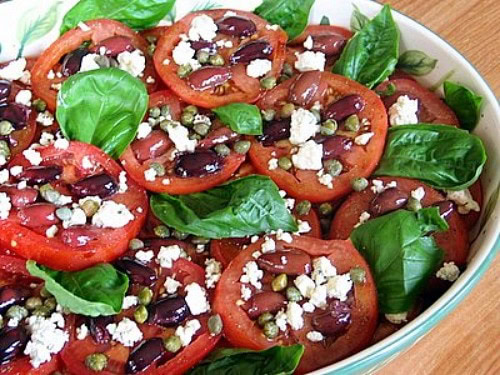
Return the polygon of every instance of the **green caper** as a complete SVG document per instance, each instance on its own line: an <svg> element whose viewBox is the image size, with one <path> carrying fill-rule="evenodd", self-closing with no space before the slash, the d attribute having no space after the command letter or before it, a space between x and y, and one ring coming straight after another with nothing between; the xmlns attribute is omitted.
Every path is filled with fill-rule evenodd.
<svg viewBox="0 0 500 375"><path fill-rule="evenodd" d="M192 69L191 65L187 64L186 64L178 67L177 74L180 78L185 78L191 74L192 70Z"/></svg>
<svg viewBox="0 0 500 375"><path fill-rule="evenodd" d="M135 239L130 240L129 245L129 249L134 251L142 249L145 245L143 241L137 238L133 238Z"/></svg>
<svg viewBox="0 0 500 375"><path fill-rule="evenodd" d="M163 225L159 225L155 227L153 231L156 236L162 238L166 238L170 236L170 232L169 228Z"/></svg>
<svg viewBox="0 0 500 375"><path fill-rule="evenodd" d="M101 353L95 353L88 355L85 359L85 363L86 367L93 371L98 372L103 371L107 366L108 362L108 358L105 354Z"/></svg>
<svg viewBox="0 0 500 375"><path fill-rule="evenodd" d="M162 130L167 133L168 132L168 128L171 126L175 127L176 125L176 123L174 121L170 120L164 120L160 122L160 126L161 130Z"/></svg>
<svg viewBox="0 0 500 375"><path fill-rule="evenodd" d="M231 151L229 147L227 145L223 144L220 144L216 145L214 149L215 149L216 153L221 156L225 156L229 155Z"/></svg>
<svg viewBox="0 0 500 375"><path fill-rule="evenodd" d="M331 204L327 202L323 203L318 207L318 208L320 215L324 216L328 216L333 212L333 208Z"/></svg>
<svg viewBox="0 0 500 375"><path fill-rule="evenodd" d="M153 297L153 293L151 289L146 287L139 292L138 297L139 303L146 306L150 304L151 302Z"/></svg>
<svg viewBox="0 0 500 375"><path fill-rule="evenodd" d="M320 128L320 131L321 135L328 136L334 135L338 128L338 125L336 121L331 119L324 122L323 122Z"/></svg>
<svg viewBox="0 0 500 375"><path fill-rule="evenodd" d="M251 146L251 142L250 141L242 140L244 141L239 141L235 143L233 147L234 151L240 154L246 154L249 150Z"/></svg>
<svg viewBox="0 0 500 375"><path fill-rule="evenodd" d="M163 105L160 110L160 115L166 118L167 117L170 115L170 107L167 105Z"/></svg>
<svg viewBox="0 0 500 375"><path fill-rule="evenodd" d="M198 141L202 139L202 136L196 133L192 133L190 134L189 134L188 138L191 140L196 140Z"/></svg>
<svg viewBox="0 0 500 375"><path fill-rule="evenodd" d="M325 171L332 176L336 176L340 175L343 169L342 163L339 161L334 159L330 159L330 160L325 161L324 166Z"/></svg>
<svg viewBox="0 0 500 375"><path fill-rule="evenodd" d="M300 215L300 216L309 214L310 210L311 210L312 206L311 202L307 200L302 200L304 201L299 202L295 207L297 214Z"/></svg>
<svg viewBox="0 0 500 375"><path fill-rule="evenodd" d="M278 159L278 165L281 169L286 170L288 170L292 168L292 161L287 157L283 156Z"/></svg>
<svg viewBox="0 0 500 375"><path fill-rule="evenodd" d="M98 211L100 206L98 202L94 200L90 199L86 199L81 206L81 208L84 212L87 217L91 217Z"/></svg>
<svg viewBox="0 0 500 375"><path fill-rule="evenodd" d="M175 230L174 229L173 235L176 239L181 240L185 240L189 235L188 233L182 232Z"/></svg>
<svg viewBox="0 0 500 375"><path fill-rule="evenodd" d="M205 123L198 123L193 126L193 130L198 134L201 136L203 136L207 135L210 130L210 125L209 125Z"/></svg>
<svg viewBox="0 0 500 375"><path fill-rule="evenodd" d="M148 318L148 312L147 308L143 305L140 305L134 312L134 318L137 323L141 324L145 322Z"/></svg>
<svg viewBox="0 0 500 375"><path fill-rule="evenodd" d="M3 140L0 140L0 156L2 156L6 159L10 157L11 154L9 146L7 142Z"/></svg>
<svg viewBox="0 0 500 375"><path fill-rule="evenodd" d="M153 107L149 109L149 116L153 118L159 118L161 114L161 109L158 107Z"/></svg>
<svg viewBox="0 0 500 375"><path fill-rule="evenodd" d="M0 135L3 136L7 136L11 134L14 130L12 123L6 120L2 120L1 122L0 120Z"/></svg>
<svg viewBox="0 0 500 375"><path fill-rule="evenodd" d="M295 108L294 104L290 103L287 103L282 106L280 114L282 118L287 118L291 117L292 113L294 112Z"/></svg>
<svg viewBox="0 0 500 375"><path fill-rule="evenodd" d="M319 110L315 108L311 109L310 111L315 117L318 123L322 122L321 121L321 115L320 110Z"/></svg>
<svg viewBox="0 0 500 375"><path fill-rule="evenodd" d="M269 321L264 325L263 330L264 334L267 338L272 339L278 336L279 332L279 329L276 323L272 321Z"/></svg>
<svg viewBox="0 0 500 375"><path fill-rule="evenodd" d="M356 284L363 284L366 280L366 272L363 268L357 267L355 267L350 270L350 277L352 281Z"/></svg>
<svg viewBox="0 0 500 375"><path fill-rule="evenodd" d="M30 297L25 301L25 305L26 309L30 310L34 310L36 308L40 306L42 306L43 303L41 298L39 297Z"/></svg>
<svg viewBox="0 0 500 375"><path fill-rule="evenodd" d="M201 64L205 64L209 63L210 59L210 55L207 51L201 50L199 50L196 54L196 58Z"/></svg>
<svg viewBox="0 0 500 375"><path fill-rule="evenodd" d="M157 176L164 176L166 173L165 167L161 164L156 162L154 162L150 164L150 168L151 168L155 171Z"/></svg>
<svg viewBox="0 0 500 375"><path fill-rule="evenodd" d="M188 105L190 106L186 106L183 110L183 113L191 113L194 117L194 115L198 114L199 111L197 107L193 105Z"/></svg>
<svg viewBox="0 0 500 375"><path fill-rule="evenodd" d="M37 316L46 317L50 315L52 311L45 306L41 306L36 308L32 311L32 315Z"/></svg>
<svg viewBox="0 0 500 375"><path fill-rule="evenodd" d="M43 112L46 110L47 106L46 102L40 99L36 99L33 101L33 105L36 111L39 112Z"/></svg>
<svg viewBox="0 0 500 375"><path fill-rule="evenodd" d="M193 125L195 115L189 112L183 112L181 116L181 123L186 126L190 126Z"/></svg>
<svg viewBox="0 0 500 375"><path fill-rule="evenodd" d="M276 114L276 111L273 109L267 109L261 111L262 116L265 121L269 122L273 120Z"/></svg>
<svg viewBox="0 0 500 375"><path fill-rule="evenodd" d="M59 200L61 195L58 191L53 188L51 184L46 184L40 187L40 194L43 199L50 203L56 204Z"/></svg>
<svg viewBox="0 0 500 375"><path fill-rule="evenodd" d="M355 114L354 114L350 116L345 120L345 128L350 131L356 132L359 131L360 127L360 122L359 117Z"/></svg>
<svg viewBox="0 0 500 375"><path fill-rule="evenodd" d="M107 56L103 56L99 55L101 56L96 56L94 59L95 63L101 68L108 68L111 66L111 62L109 58Z"/></svg>
<svg viewBox="0 0 500 375"><path fill-rule="evenodd" d="M286 298L291 302L297 302L301 300L302 298L302 296L300 292L296 287L291 286L286 289Z"/></svg>
<svg viewBox="0 0 500 375"><path fill-rule="evenodd" d="M44 306L53 311L54 310L56 309L57 303L56 299L52 297L48 298L44 301Z"/></svg>
<svg viewBox="0 0 500 375"><path fill-rule="evenodd" d="M175 335L173 335L168 337L163 340L163 344L166 350L172 353L175 353L181 349L181 342L179 337Z"/></svg>
<svg viewBox="0 0 500 375"><path fill-rule="evenodd" d="M152 35L148 35L150 36L146 36L146 40L151 44L153 44L157 42L157 37Z"/></svg>
<svg viewBox="0 0 500 375"><path fill-rule="evenodd" d="M258 322L259 326L264 327L267 322L272 321L273 321L274 317L270 312L265 312L258 317Z"/></svg>
<svg viewBox="0 0 500 375"><path fill-rule="evenodd" d="M288 76L293 76L294 74L294 70L292 66L288 63L284 63L282 73Z"/></svg>
<svg viewBox="0 0 500 375"><path fill-rule="evenodd" d="M196 245L206 245L210 243L210 239L208 238L195 236L191 238L191 242Z"/></svg>
<svg viewBox="0 0 500 375"><path fill-rule="evenodd" d="M156 45L153 44L149 44L147 48L147 52L149 56L153 56L156 50Z"/></svg>
<svg viewBox="0 0 500 375"><path fill-rule="evenodd" d="M411 196L408 200L407 205L407 209L415 212L420 210L421 208L422 210L422 205L420 201L419 200L412 197Z"/></svg>
<svg viewBox="0 0 500 375"><path fill-rule="evenodd" d="M260 84L261 88L268 90L272 89L276 86L277 82L276 78L274 77L267 77L260 80Z"/></svg>
<svg viewBox="0 0 500 375"><path fill-rule="evenodd" d="M223 66L225 63L224 59L220 54L216 54L209 57L209 63L214 66Z"/></svg>
<svg viewBox="0 0 500 375"><path fill-rule="evenodd" d="M18 305L14 305L9 308L6 313L6 317L12 319L19 321L27 317L28 315L28 311L25 307Z"/></svg>
<svg viewBox="0 0 500 375"><path fill-rule="evenodd" d="M40 291L40 296L43 298L47 298L52 297L52 294L45 288L47 287L43 287Z"/></svg>
<svg viewBox="0 0 500 375"><path fill-rule="evenodd" d="M55 212L56 215L60 220L65 221L63 220L68 220L71 218L72 214L72 212L70 208L66 207L59 207Z"/></svg>
<svg viewBox="0 0 500 375"><path fill-rule="evenodd" d="M287 287L288 282L288 278L286 274L284 273L283 273L274 278L271 284L272 288L273 291L277 292L281 291Z"/></svg>
<svg viewBox="0 0 500 375"><path fill-rule="evenodd" d="M362 177L359 177L355 178L351 181L351 185L354 191L360 192L364 190L368 187L368 183L369 184L367 179Z"/></svg>
<svg viewBox="0 0 500 375"><path fill-rule="evenodd" d="M213 335L219 335L222 331L223 327L223 323L220 314L215 314L217 315L212 315L208 320L207 324L210 332Z"/></svg>

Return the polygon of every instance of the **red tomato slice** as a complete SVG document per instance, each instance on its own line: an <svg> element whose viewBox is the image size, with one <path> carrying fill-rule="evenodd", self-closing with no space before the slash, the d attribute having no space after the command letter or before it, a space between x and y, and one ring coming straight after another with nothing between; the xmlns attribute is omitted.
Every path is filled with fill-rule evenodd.
<svg viewBox="0 0 500 375"><path fill-rule="evenodd" d="M305 325L303 329L293 332L288 336L281 335L274 339L267 339L263 334L256 321L250 319L242 307L236 302L241 299L240 279L244 265L249 261L254 260L252 254L261 247L263 240L256 242L240 253L231 263L222 276L217 287L213 306L215 312L220 314L223 319L225 336L233 345L257 350L265 349L278 344L288 344L299 343L305 346L305 353L298 368L297 373L304 373L328 365L362 349L369 344L376 327L378 313L376 289L367 264L349 241L326 241L304 236L295 236L291 245L281 241L276 242L286 249L300 250L314 257L321 256L327 256L340 273L348 272L352 267L362 267L366 272L366 283L354 285L354 295L351 313L351 323L346 332L335 339L314 343L304 337L312 329L310 314L304 314Z"/></svg>
<svg viewBox="0 0 500 375"><path fill-rule="evenodd" d="M2 233L0 240L0 245L27 259L31 259L53 268L64 270L76 270L88 267L97 263L111 261L127 250L129 241L137 236L146 218L148 205L147 197L143 189L129 179L127 182L128 188L125 193L117 193L111 196L111 200L125 205L136 218L120 229L100 228L90 225L71 227L65 230L59 223L57 235L53 238L47 238L45 234L47 226L35 227L30 228L21 224L21 219L18 215L17 209L13 208L8 219L0 222L0 229ZM63 172L58 183L72 184L86 177L101 173L106 173L118 183L122 170L118 164L102 151L95 146L78 142L71 142L69 147L65 150L57 149L54 145L37 149L43 160L41 166L59 166L63 168ZM21 154L12 161L12 166L19 165L25 167L32 166ZM85 156L96 167L92 169L85 169L83 161ZM81 240L82 236L89 240L85 243L74 243ZM58 184L62 190L68 188Z"/></svg>
<svg viewBox="0 0 500 375"><path fill-rule="evenodd" d="M57 371L61 369L59 355L53 355L50 361L42 364L38 368L34 368L30 363L29 358L25 357L16 360L12 362L5 365L0 366L0 374L5 375L50 375Z"/></svg>
<svg viewBox="0 0 500 375"><path fill-rule="evenodd" d="M180 41L180 35L187 34L191 26L191 22L194 18L203 14L211 17L216 21L224 17L227 10L208 10L210 11L193 12L177 22L167 30L158 43L154 57L155 66L158 73L167 86L185 101L206 108L212 108L235 102L245 102L250 103L256 101L261 93L259 80L248 76L244 65L240 63L232 66L226 64L224 72L230 75L229 86L218 86L224 89L210 88L203 91L192 88L187 79L181 79L177 74L178 67L173 58L173 51ZM256 26L257 31L252 37L243 39L227 35L218 34L214 41L221 40L230 41L234 47L217 50L224 58L227 63L230 57L237 49L241 45L254 40L266 40L272 47L272 70L265 76L278 78L285 58L285 46L288 36L281 30L271 30L267 22L252 13L240 11L233 11L239 16L252 21ZM207 81L208 77L202 80Z"/></svg>
<svg viewBox="0 0 500 375"><path fill-rule="evenodd" d="M324 94L310 100L311 105L316 101L321 101L324 106L341 97L354 94L360 95L365 101L365 107L359 114L359 119L366 119L370 124L370 130L374 135L366 146L353 144L351 150L342 154L338 158L344 167L344 173L334 179L332 189L320 183L317 176L317 171L303 170L297 170L293 173L279 168L269 170L268 163L271 158L278 158L289 154L292 149L292 145L283 140L283 144L266 147L257 140L253 140L249 155L250 159L255 168L259 173L269 176L277 185L291 196L301 200L308 200L314 203L334 200L346 195L351 191L351 179L358 177L368 177L376 167L382 155L387 131L387 116L382 101L374 92L359 84L344 77L325 72L320 73L319 82L327 87ZM261 109L275 108L288 99L289 91L297 78L285 81L267 94L258 104ZM352 138L359 134L339 131L336 133Z"/></svg>
<svg viewBox="0 0 500 375"><path fill-rule="evenodd" d="M92 46L106 39L116 36L123 36L129 38L135 48L141 50L146 57L146 67L142 78L146 84L149 92L155 91L156 83L146 83L148 77L155 78L155 73L151 58L147 54L148 43L137 33L123 24L117 21L104 19L86 21L85 23L91 30L85 31L78 27L67 32L60 37L50 46L46 49L38 59L32 71L32 79L33 89L36 95L45 101L51 111L55 111L56 105L57 92L52 85L61 83L65 78L48 79L47 76L52 69L55 73L60 67L60 61L67 54L76 50L84 43L90 41Z"/></svg>

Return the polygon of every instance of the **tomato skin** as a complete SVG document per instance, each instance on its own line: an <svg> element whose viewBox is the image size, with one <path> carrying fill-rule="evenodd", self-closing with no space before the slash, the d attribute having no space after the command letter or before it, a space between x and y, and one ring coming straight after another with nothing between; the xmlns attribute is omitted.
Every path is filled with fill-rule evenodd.
<svg viewBox="0 0 500 375"><path fill-rule="evenodd" d="M50 361L40 365L38 368L34 368L30 363L29 358L25 357L16 360L12 362L5 365L0 366L0 375L50 375L57 371L61 369L59 355L54 355Z"/></svg>
<svg viewBox="0 0 500 375"><path fill-rule="evenodd" d="M202 92L191 89L186 80L179 78L177 74L178 65L173 61L172 52L180 40L179 35L187 33L194 17L204 14L209 16L216 20L223 17L227 10L210 10L208 11L193 12L178 21L166 31L158 43L154 57L155 66L159 75L167 86L185 101L198 106L208 108L213 108L234 102L243 102L250 103L256 101L261 93L259 80L246 75L242 64L237 64L231 68L233 77L232 81L241 91L219 96L206 91ZM233 11L238 15L249 19L255 23L261 39L267 39L274 48L272 70L267 76L279 77L286 54L285 47L287 40L287 34L281 30L274 31L266 29L267 22L252 13L241 11ZM236 44L232 49L225 49L220 52L227 62L229 57L237 48ZM224 34L222 39L240 42L239 38L232 38ZM170 60L169 65L162 64L166 59Z"/></svg>
<svg viewBox="0 0 500 375"><path fill-rule="evenodd" d="M235 303L241 298L239 280L244 266L248 261L253 260L252 254L261 247L263 240L252 244L235 258L223 274L216 288L213 306L214 312L219 313L223 320L225 337L235 346L258 350L262 350L278 344L290 344L298 342L305 346L305 353L298 368L297 373L304 373L334 362L362 349L369 344L376 327L378 314L377 298L375 285L367 264L362 257L356 250L350 241L326 241L303 236L294 236L292 244L276 241L288 249L297 249L305 252L312 256L327 256L335 266L340 274L347 272L353 267L358 266L366 270L366 282L362 284L354 284L354 291L355 301L352 310L352 322L347 332L338 338L330 345L326 347L321 343L313 343L304 336L311 330L310 323L306 323L304 328L298 331L292 331L293 337L268 340L262 333L256 322L252 321L244 310Z"/></svg>
<svg viewBox="0 0 500 375"><path fill-rule="evenodd" d="M106 39L118 35L130 38L134 47L142 51L146 57L146 67L143 78L144 82L149 77L155 77L155 72L151 60L148 56L147 52L148 42L137 33L123 24L117 21L106 19L88 20L85 23L91 30L84 31L77 27L65 33L43 52L36 62L32 72L32 78L33 90L35 94L46 102L49 110L55 112L57 97L57 92L50 86L55 83L61 83L63 79L48 80L47 75L58 64L63 56L75 50L85 42L90 40L94 45ZM146 84L149 92L155 91L156 83L151 84Z"/></svg>
<svg viewBox="0 0 500 375"><path fill-rule="evenodd" d="M136 218L121 229L101 229L90 227L96 234L97 238L83 246L76 248L66 245L57 237L50 239L20 224L16 212L12 211L8 219L0 222L0 230L2 234L0 238L0 245L27 259L31 259L53 268L63 270L79 270L101 262L110 262L127 250L129 241L138 234L146 218L148 205L148 199L145 191L129 179L127 192L122 194L116 194L112 197L115 202L125 204ZM36 149L41 155L43 160L42 165L58 164L64 166L62 179L70 183L74 182L90 173L89 171L81 167L83 157L88 156L105 171L117 181L122 170L118 164L102 151L95 146L78 142L71 142L67 150L60 150L50 146ZM30 164L21 154L13 160L11 165L29 166Z"/></svg>

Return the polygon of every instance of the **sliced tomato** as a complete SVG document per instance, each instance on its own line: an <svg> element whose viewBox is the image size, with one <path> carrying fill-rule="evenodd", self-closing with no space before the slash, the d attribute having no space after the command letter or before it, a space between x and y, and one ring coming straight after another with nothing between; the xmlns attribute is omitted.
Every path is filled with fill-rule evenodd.
<svg viewBox="0 0 500 375"><path fill-rule="evenodd" d="M10 363L0 366L0 374L5 375L50 375L59 370L61 370L60 359L58 355L52 356L50 361L42 364L37 368L35 368L31 365L29 357L24 357L16 360Z"/></svg>
<svg viewBox="0 0 500 375"><path fill-rule="evenodd" d="M193 88L186 79L180 78L177 73L179 66L174 62L173 51L181 40L181 35L188 34L193 19L198 16L205 15L213 18L215 22L225 17L227 10L210 10L208 11L192 12L177 22L164 33L157 46L154 59L157 72L168 87L187 102L206 108L212 108L235 102L254 102L259 98L261 91L259 80L247 75L245 65L239 63L232 66L226 64L220 71L224 70L224 74L230 77L215 88L211 87L203 90ZM218 34L214 41L223 40L232 43L232 47L220 49L216 52L223 56L227 64L231 55L242 45L250 41L261 40L268 42L273 50L270 56L272 60L272 70L266 74L266 77L279 77L285 57L285 45L288 37L281 29L273 30L267 22L254 14L235 10L237 16L245 18L254 23L257 31L251 37L242 39L234 36ZM208 82L210 77L206 77L201 81ZM224 82L230 85L223 86ZM220 86L223 90L217 90Z"/></svg>
<svg viewBox="0 0 500 375"><path fill-rule="evenodd" d="M32 72L32 79L33 89L37 96L44 100L51 111L55 111L56 106L57 90L54 85L62 83L65 78L59 78L49 79L47 76L52 69L55 73L61 67L60 62L65 55L76 50L87 42L91 42L91 46L96 45L102 41L115 36L123 36L131 40L133 46L143 52L146 57L146 67L142 78L146 84L150 92L154 91L156 83L147 83L147 77L155 77L155 73L151 58L147 54L148 42L137 33L125 25L117 21L105 19L85 21L85 23L90 30L85 31L78 27L67 32L60 37L50 46L43 52L36 62Z"/></svg>
<svg viewBox="0 0 500 375"><path fill-rule="evenodd" d="M169 26L158 26L150 29L141 31L140 34L143 38L149 41L148 39L151 38L151 40L157 42L165 33L169 28Z"/></svg>
<svg viewBox="0 0 500 375"><path fill-rule="evenodd" d="M319 74L317 85L325 85L323 93L310 100L310 105L319 100L324 106L342 97L355 94L360 95L365 101L365 107L358 115L360 119L365 119L370 125L370 132L374 133L368 144L364 146L353 144L351 150L341 154L337 159L343 164L344 172L333 179L333 189L320 183L316 171L304 170L293 170L287 171L280 168L269 170L269 163L271 159L289 155L293 149L292 145L284 139L281 143L266 147L256 139L252 141L252 146L249 153L250 160L259 173L269 176L279 187L287 192L292 197L303 200L308 200L315 203L336 200L351 192L351 180L357 177L368 177L376 167L383 153L387 131L387 117L385 109L381 100L374 92L359 84L344 77L330 73L324 72ZM295 82L300 77L288 80L269 92L258 104L261 109L279 108L280 103L286 102ZM337 131L337 134L353 139L359 133Z"/></svg>
<svg viewBox="0 0 500 375"><path fill-rule="evenodd" d="M279 344L289 345L295 343L299 343L305 346L305 352L300 363L297 373L304 373L328 365L362 349L369 344L376 327L378 313L376 288L367 264L349 241L326 241L304 236L294 236L292 244L288 244L277 240L278 245L291 250L299 250L308 254L313 257L326 256L337 269L339 273L344 273L355 267L362 267L366 272L366 281L361 284L355 284L351 309L351 324L343 334L334 339L314 343L307 339L306 335L312 328L310 314L304 314L305 325L301 330L293 331L289 336L280 335L275 339L266 339L256 321L250 319L246 312L238 302L241 298L241 287L240 278L242 274L242 270L246 263L254 260L252 254L261 248L263 240L252 244L235 258L223 274L217 286L213 307L215 312L220 314L223 320L225 337L235 346L259 350L265 349Z"/></svg>
<svg viewBox="0 0 500 375"><path fill-rule="evenodd" d="M89 224L83 226L64 228L59 224L57 235L53 238L46 237L45 233L47 226L38 227L36 222L29 227L22 224L22 218L17 209L12 209L7 220L0 221L0 229L2 233L0 237L0 245L27 259L31 259L53 268L64 270L76 270L88 267L96 263L112 261L127 250L129 241L137 236L146 218L148 206L148 201L144 190L129 179L127 192L121 193L116 193L109 198L118 203L124 204L134 216L133 220L123 227L118 229L98 228ZM68 190L67 185L96 174L105 173L118 183L122 170L119 165L103 152L95 146L78 142L71 142L68 148L64 150L58 149L54 146L43 147L37 149L43 160L40 166L62 166L62 173L56 187ZM11 166L30 167L31 163L21 154L11 161ZM90 169L85 168L84 156L95 166ZM80 242L82 238L86 239L85 243Z"/></svg>

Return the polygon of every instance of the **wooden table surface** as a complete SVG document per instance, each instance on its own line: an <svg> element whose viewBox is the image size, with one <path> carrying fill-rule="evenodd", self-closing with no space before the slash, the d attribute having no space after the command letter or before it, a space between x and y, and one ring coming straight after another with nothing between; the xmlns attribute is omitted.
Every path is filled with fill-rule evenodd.
<svg viewBox="0 0 500 375"><path fill-rule="evenodd" d="M464 301L430 333L413 347L379 371L379 375L413 374L468 375L500 374L500 256L498 256L481 281ZM380 2L389 3L395 8L424 24L453 45L475 65L499 98L500 91L500 4L498 0L384 0Z"/></svg>

